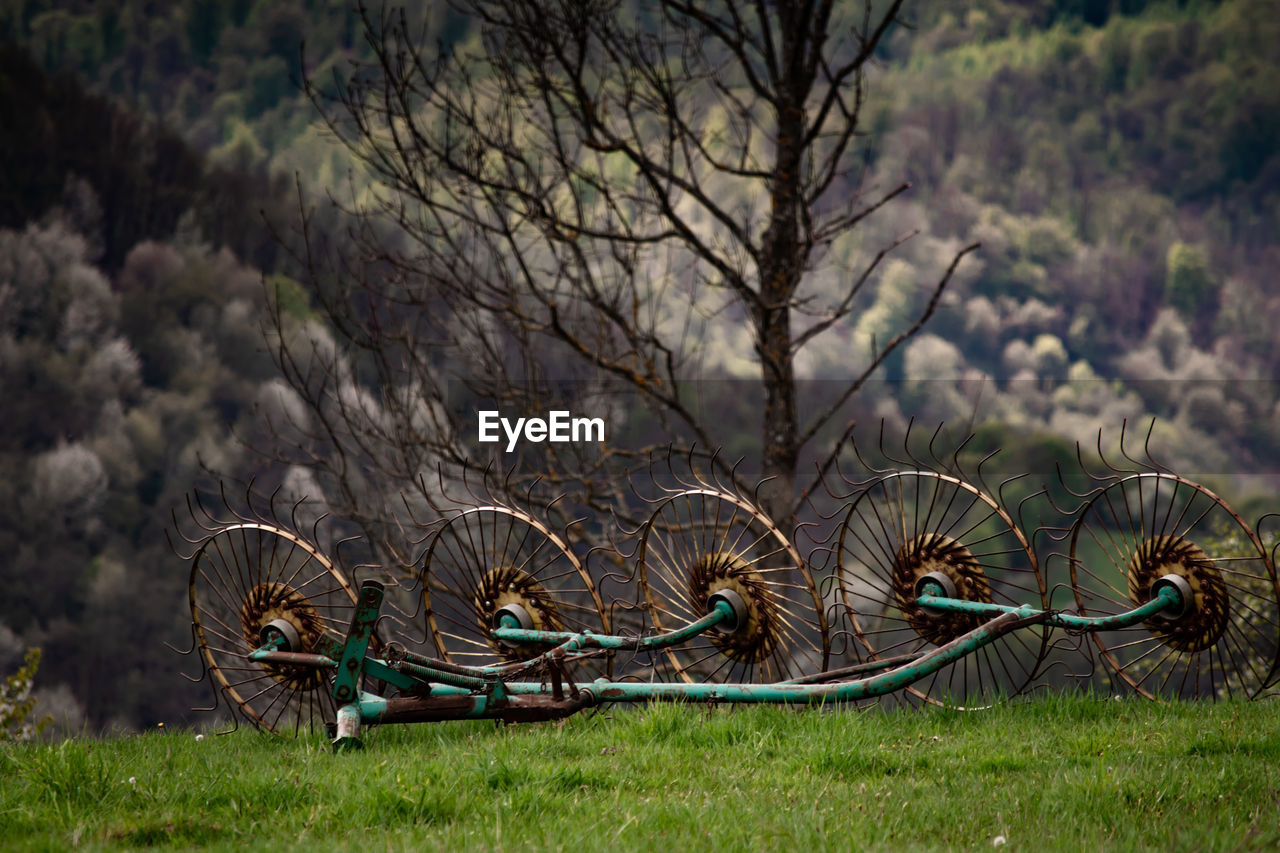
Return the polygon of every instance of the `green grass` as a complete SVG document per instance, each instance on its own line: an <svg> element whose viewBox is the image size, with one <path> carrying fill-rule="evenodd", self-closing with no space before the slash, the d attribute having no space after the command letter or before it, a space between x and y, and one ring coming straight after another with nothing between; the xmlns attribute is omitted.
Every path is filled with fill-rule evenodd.
<svg viewBox="0 0 1280 853"><path fill-rule="evenodd" d="M244 731L221 737L174 730L112 740L77 739L54 745L13 745L0 749L0 842L5 850L86 847L206 846L219 849L467 849L682 850L990 848L996 835L1007 838L1005 849L1258 849L1280 845L1280 725L1273 702L1168 705L1074 697L1048 697L969 714L944 711L799 711L765 707L731 710L667 705L578 716L561 725L497 726L492 723L425 724L373 730L364 752L333 755L322 739L289 742Z"/></svg>

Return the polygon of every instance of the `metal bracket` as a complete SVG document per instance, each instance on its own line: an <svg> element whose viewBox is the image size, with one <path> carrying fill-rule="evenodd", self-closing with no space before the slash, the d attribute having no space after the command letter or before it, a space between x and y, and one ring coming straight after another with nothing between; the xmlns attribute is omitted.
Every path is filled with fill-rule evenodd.
<svg viewBox="0 0 1280 853"><path fill-rule="evenodd" d="M365 657L379 614L384 594L384 585L378 581L370 579L362 583L359 597L343 649L334 686L334 698L342 706L356 701L359 695L359 683L363 674Z"/></svg>

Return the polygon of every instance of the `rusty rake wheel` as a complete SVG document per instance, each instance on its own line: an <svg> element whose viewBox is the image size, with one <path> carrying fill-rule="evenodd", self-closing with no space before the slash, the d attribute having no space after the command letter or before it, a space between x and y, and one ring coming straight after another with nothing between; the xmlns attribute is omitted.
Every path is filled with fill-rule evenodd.
<svg viewBox="0 0 1280 853"><path fill-rule="evenodd" d="M189 595L193 626L201 653L214 684L247 719L266 732L295 735L317 731L336 718L336 705L331 694L332 673L315 668L253 663L244 656L262 644L261 631L272 623L291 638L292 651L311 652L319 638L327 634L339 639L346 634L356 596L345 577L311 544L289 531L262 523L244 522L217 529L202 542L192 558Z"/></svg>
<svg viewBox="0 0 1280 853"><path fill-rule="evenodd" d="M1012 606L1027 604L1040 608L1047 607L1047 589L1032 549L1006 511L985 492L954 476L926 470L891 473L874 479L858 493L843 515L837 540L836 567L840 596L854 633L868 660L908 659L954 640L983 623L981 616L927 613L914 602L917 579L934 571L946 575L954 586L956 598ZM920 701L962 709L980 708L1023 690L1034 678L1047 650L1048 632L1043 626L1031 626L1011 633L914 684L906 693Z"/></svg>
<svg viewBox="0 0 1280 853"><path fill-rule="evenodd" d="M421 587L428 634L441 657L453 663L471 666L512 664L533 658L553 647L545 644L506 644L495 639L490 630L498 625L500 610L520 613L522 626L544 631L609 633L604 607L592 577L564 540L541 522L522 510L494 505L466 509L445 522L432 537L423 561ZM572 681L589 681L608 674L613 659L606 654L572 660L564 674Z"/></svg>
<svg viewBox="0 0 1280 853"><path fill-rule="evenodd" d="M1070 577L1080 613L1094 617L1126 611L1150 599L1151 583L1164 575L1179 575L1193 595L1188 610L1177 620L1158 617L1128 629L1094 633L1093 639L1114 678L1148 698L1210 698L1258 695L1273 680L1280 639L1279 591L1274 564L1256 534L1224 501L1202 486L1166 472L1147 472L1124 477L1093 494L1078 514L1070 532Z"/></svg>
<svg viewBox="0 0 1280 853"><path fill-rule="evenodd" d="M740 497L710 489L694 488L662 498L641 531L638 552L638 577L648 618L656 632L670 632L704 617L708 611L708 597L720 591L733 591L745 605L747 619L733 632L714 630L662 652L677 676L684 681L762 683L784 681L824 670L830 651L825 615L810 570L786 536L760 511Z"/></svg>

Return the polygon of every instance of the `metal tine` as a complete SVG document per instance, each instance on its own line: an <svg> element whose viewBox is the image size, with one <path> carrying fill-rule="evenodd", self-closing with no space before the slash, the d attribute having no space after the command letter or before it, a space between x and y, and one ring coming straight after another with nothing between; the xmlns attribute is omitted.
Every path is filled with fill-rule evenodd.
<svg viewBox="0 0 1280 853"><path fill-rule="evenodd" d="M841 620L842 627L838 630L831 630L832 658L837 660L852 654L857 662L862 662L864 658L854 633L844 626ZM833 625L844 616L844 611L836 605L828 607L828 624Z"/></svg>
<svg viewBox="0 0 1280 853"><path fill-rule="evenodd" d="M164 531L167 543L170 549L182 562L188 562L196 553L195 549L189 553L185 553L179 550L174 542L172 534L176 533L188 545L198 548L203 540L192 540L180 529L175 510L171 510L171 527L167 526Z"/></svg>
<svg viewBox="0 0 1280 853"><path fill-rule="evenodd" d="M396 596L389 595L384 598L384 610L389 608L394 613L389 615L404 626L417 624L422 614L422 596L416 593L421 587L420 581L421 567L426 551L425 543L435 529L444 521L440 517L426 522L418 519L413 506L402 491L401 498L413 527L421 531L422 535L416 539L410 530L406 530L400 520L395 520L408 545L418 549L418 553L400 563L398 573L394 578L395 587L406 592L415 605L410 613L400 606ZM405 632L413 643L420 644L428 642L424 626L422 639ZM423 495L429 495L424 475L419 472L419 480ZM440 473L443 491L443 473ZM402 578L410 582L405 583Z"/></svg>
<svg viewBox="0 0 1280 853"><path fill-rule="evenodd" d="M650 482L656 484L660 483L660 479L655 473L654 469L656 464L658 464L656 457L650 454L647 465ZM656 503L660 501L660 497L651 500L647 498L636 488L632 481L632 488L634 493L647 503ZM674 451L673 445L669 444L665 456L666 463L670 469L670 461L671 455Z"/></svg>
<svg viewBox="0 0 1280 853"><path fill-rule="evenodd" d="M197 494L188 493L185 497L188 516L197 527L206 533L211 533L216 531L220 525L204 509ZM197 507L213 526L208 526L201 522L196 513ZM193 544L203 541L203 538L198 540L187 540ZM175 528L179 529L175 518ZM193 499L196 504L193 506Z"/></svg>
<svg viewBox="0 0 1280 853"><path fill-rule="evenodd" d="M352 580L354 589L359 590L365 580L376 580L388 587L392 586L399 587L398 582L386 572L385 567L372 563L358 563L351 568L348 573ZM358 540L362 537L349 537L341 541L338 545L346 544L354 540ZM340 562L335 558L335 564ZM338 550L335 546L335 555Z"/></svg>
<svg viewBox="0 0 1280 853"><path fill-rule="evenodd" d="M1263 532L1264 526L1270 521L1275 520L1280 522L1280 512L1273 511L1266 513L1259 518L1253 528L1260 541L1266 541ZM1280 544L1280 538L1277 538L1276 544L1271 548L1271 558L1274 567Z"/></svg>
<svg viewBox="0 0 1280 853"><path fill-rule="evenodd" d="M416 646L423 646L429 643L428 633L424 625L419 626L424 620L421 615L421 596L414 596L419 605L413 614L406 614L404 610L393 604L394 613L384 613L379 616L378 625L382 625L384 621L399 626L400 631L392 633L402 642L407 642ZM420 627L421 636L418 635L418 628L413 626ZM384 602L384 609L388 606Z"/></svg>
<svg viewBox="0 0 1280 853"><path fill-rule="evenodd" d="M974 476L967 475L960 463L957 455L955 466L955 473L958 478L973 485L988 495L994 494L998 498L1000 497L998 489L993 491L986 482L982 472L985 465L999 454L1000 450L996 449L978 461ZM1020 478L1027 475L1015 475L1011 480ZM967 438L965 444L969 443ZM1001 487L1006 484L1002 482Z"/></svg>
<svg viewBox="0 0 1280 853"><path fill-rule="evenodd" d="M721 484L720 487L722 491L735 491L736 487L732 485L738 481L738 470L744 463L745 459L745 455L739 457L730 468L730 478L731 482L727 485ZM719 484L719 475L715 473L714 459L713 457L711 469ZM759 487L757 486L757 493Z"/></svg>
<svg viewBox="0 0 1280 853"><path fill-rule="evenodd" d="M505 505L503 501L495 498L490 483L492 477L498 476L504 481L504 488L508 488L515 469L508 469L500 474L497 460L491 457L483 469L483 475L479 479L478 484L473 484L472 479L467 477L467 469L464 469L463 481L471 498L464 503L471 506L480 505Z"/></svg>
<svg viewBox="0 0 1280 853"><path fill-rule="evenodd" d="M383 616L379 618L379 623L385 618L400 625L402 629L401 635L415 645L427 644L429 637L424 623L421 637L410 631L409 626L415 626L423 622L423 601L421 593L421 565L425 559L425 548L407 564L400 565L398 575L391 578L396 589L403 590L409 600L413 602L413 611L409 612L399 604L395 595L385 595L383 601ZM402 582L401 577L409 579L409 583ZM422 545L422 540L411 544Z"/></svg>
<svg viewBox="0 0 1280 853"><path fill-rule="evenodd" d="M1092 642L1089 641L1087 632L1061 629L1055 632L1055 637L1046 651L1046 660L1051 652L1059 655L1046 667L1046 671L1058 666L1065 672L1064 677L1080 683L1089 683L1094 679L1099 669ZM1074 667L1067 661L1073 661L1084 666ZM1059 584L1054 587L1054 591L1065 584Z"/></svg>
<svg viewBox="0 0 1280 853"><path fill-rule="evenodd" d="M463 467L461 482L462 489L468 494L470 499L455 497L449 493L449 489L441 472L440 481L440 495L449 506L437 506L432 502L433 508L440 512L454 509L464 506L481 504L485 502L478 497L472 487L469 467ZM488 479L495 461L491 458L483 469L482 479ZM438 466L438 471L442 470Z"/></svg>
<svg viewBox="0 0 1280 853"><path fill-rule="evenodd" d="M1046 496L1050 507L1064 519L1064 526L1058 529L1062 531L1061 536L1050 534L1055 541L1061 541L1069 532L1071 525L1065 521L1074 517L1082 507L1094 499L1101 492L1120 480L1126 472L1111 465L1102 453L1102 433L1100 429L1095 440L1099 458L1110 472L1100 474L1091 470L1085 461L1082 446L1078 441L1075 446L1077 463L1081 472L1093 484L1091 488L1080 491L1072 488L1060 463L1055 463L1055 473L1059 484L1066 493L1079 502L1073 507L1062 507L1050 491Z"/></svg>
<svg viewBox="0 0 1280 853"><path fill-rule="evenodd" d="M1261 689L1255 698L1276 695L1277 691L1273 689L1280 680L1280 657L1277 657L1267 675L1263 680ZM1269 571L1275 574L1278 555L1280 555L1280 539L1275 543L1268 553L1264 544L1263 551L1269 558L1270 562ZM1261 517L1254 529L1259 541L1263 541L1263 535L1261 531L1263 524L1270 519L1280 519L1280 513L1274 512L1268 512Z"/></svg>
<svg viewBox="0 0 1280 853"><path fill-rule="evenodd" d="M253 490L256 480L251 478L245 485L245 506L250 514L249 516L241 515L235 508L227 497L225 491L225 482L220 483L220 492L224 506L237 518L242 522L251 523L265 520L253 513ZM281 489L282 485L277 485L268 499L268 505L273 521L275 517L275 500Z"/></svg>
<svg viewBox="0 0 1280 853"><path fill-rule="evenodd" d="M211 533L230 522L226 520L220 519L211 513L205 505L202 497L200 491L194 491L191 497L195 500L195 508L214 527L208 528ZM223 484L219 483L219 490L225 504L225 493ZM199 520L195 518L195 511L191 510L194 521L202 527L204 527Z"/></svg>
<svg viewBox="0 0 1280 853"><path fill-rule="evenodd" d="M934 466L923 464L912 455L908 447L908 453L917 463L915 467L920 468L929 467L933 470L940 472L947 471L950 467L940 459L935 446L939 438L944 433L945 422L939 422L927 445L927 450ZM958 470L958 456L960 451L972 436L970 434L951 455L952 462Z"/></svg>
<svg viewBox="0 0 1280 853"><path fill-rule="evenodd" d="M1036 676L1036 683L1023 690L1024 694L1029 694L1035 691L1054 691L1051 674L1060 671L1058 678L1077 680L1092 678L1096 665L1089 656L1082 653L1080 649L1083 642L1083 635L1062 635L1051 642L1046 650L1043 667ZM1080 659L1087 661L1086 672L1082 673L1072 666L1072 662Z"/></svg>
<svg viewBox="0 0 1280 853"><path fill-rule="evenodd" d="M635 580L637 572L635 560L640 544L634 540L640 529L626 531L618 523L608 533L608 544L599 545L589 551L587 556L589 560L597 551L620 568L606 571L603 577L624 588ZM615 533L620 533L622 537L621 541L615 538ZM625 549L626 543L630 543L630 550ZM629 564L630 570L625 569Z"/></svg>
<svg viewBox="0 0 1280 853"><path fill-rule="evenodd" d="M1042 485L1040 489L1025 496L1019 501L1014 514L1014 518L1019 529L1025 531L1029 528L1025 520L1026 509L1028 505L1041 498L1048 496L1049 492L1047 486ZM1002 507L1008 507L1009 503L1004 493L1005 489L1017 482L1026 479L1032 475L1025 473L1012 476L1001 482L994 493L998 502ZM1038 523L1033 533L1033 537L1044 527L1043 523Z"/></svg>
<svg viewBox="0 0 1280 853"><path fill-rule="evenodd" d="M950 453L955 472L960 479L970 479L964 470L961 461L961 455L965 449L974 438L974 434L970 432L965 437ZM1000 452L996 450L983 459L979 461L976 476L976 484L984 491L991 493L984 480L981 466ZM945 470L950 466L943 466Z"/></svg>
<svg viewBox="0 0 1280 853"><path fill-rule="evenodd" d="M722 453L723 448L717 446L705 464L705 473L700 470L694 472L697 479L702 483L704 488L726 491L734 491L733 486L727 486L722 482L717 469L717 463ZM731 472L736 473L738 467L743 461L743 457L740 457L730 465Z"/></svg>
<svg viewBox="0 0 1280 853"><path fill-rule="evenodd" d="M464 467L463 471L462 484L470 499L457 500L460 506L474 506L494 502L478 494L470 476L468 476L471 472L469 467ZM491 456L484 466L480 480L480 488L485 491L487 496L491 498L491 493L488 488L488 482L497 466L496 460Z"/></svg>
<svg viewBox="0 0 1280 853"><path fill-rule="evenodd" d="M432 528L440 522L439 517L429 520L422 520L418 518L414 507L402 490L400 494L401 501L404 505L410 521L413 526L423 531L421 538L415 539L408 531L404 531L409 544L415 546L422 545L429 536ZM430 500L430 493L427 487L425 475L420 471L418 477L421 493L426 497L428 504L435 509ZM437 471L443 493L443 472L438 464Z"/></svg>
<svg viewBox="0 0 1280 853"><path fill-rule="evenodd" d="M649 478L651 483L667 495L676 493L691 488L697 488L696 484L684 481L676 471L673 465L673 460L675 456L674 445L669 443L667 452L663 454L660 461L665 463L667 474L678 484L674 487L663 485L663 478L655 473L654 468L657 463L654 457L650 456L648 467ZM696 442L689 446L686 452L686 459L689 467L693 467L693 457L697 447ZM644 499L650 503L657 503L664 499L665 495L661 495L652 500Z"/></svg>
<svg viewBox="0 0 1280 853"><path fill-rule="evenodd" d="M748 498L751 504L757 508L761 506L760 493L761 488L766 484L778 478L777 475L772 475L757 482L753 488L750 496L743 496ZM776 524L776 520L770 518L770 521ZM736 490L734 493L737 494Z"/></svg>
<svg viewBox="0 0 1280 853"><path fill-rule="evenodd" d="M219 700L225 703L230 710L229 718L232 724L231 728L213 732L214 735L219 736L232 734L239 730L240 726L240 717L243 712L239 710L235 702L228 699L225 695L226 688L219 688L214 690L215 696L215 704L212 708L199 710L212 712L217 710Z"/></svg>
<svg viewBox="0 0 1280 853"><path fill-rule="evenodd" d="M707 468L708 474L704 474L699 470L696 469L692 472L694 476L700 483L703 488L724 490L724 486L720 482L715 470L716 463L721 453L722 448L717 447L712 453L705 467ZM732 467L736 469L738 463L736 461ZM692 457L690 461L692 465Z"/></svg>
<svg viewBox="0 0 1280 853"><path fill-rule="evenodd" d="M309 500L309 496L298 499L293 505L290 511L290 521L292 530L298 530L302 529L297 516L297 512L302 505ZM319 529L320 522L328 517L328 513L325 512L318 515L312 524L310 541L317 544L320 542Z"/></svg>
<svg viewBox="0 0 1280 853"><path fill-rule="evenodd" d="M1065 593L1067 598L1073 603L1067 607L1058 609L1058 612L1075 612L1079 609L1074 606L1074 589L1069 580L1060 580L1052 585L1049 589L1047 597L1051 603L1060 592ZM1055 560L1069 563L1070 559L1068 555L1057 552L1052 552L1046 556L1046 575Z"/></svg>
<svg viewBox="0 0 1280 853"><path fill-rule="evenodd" d="M1068 483L1061 464L1055 461L1055 471L1059 483L1068 494L1082 502L1086 501L1102 487L1096 486L1090 491L1077 493ZM1065 516L1073 515L1076 510L1060 507L1050 492L1049 499L1055 511ZM1089 472L1085 469L1084 474L1097 483ZM1078 442L1076 446L1078 456L1080 452L1080 446ZM1084 469L1082 461L1080 468Z"/></svg>
<svg viewBox="0 0 1280 853"><path fill-rule="evenodd" d="M668 461L668 469L676 480L682 486L687 489L692 488L702 488L707 486L698 474L693 460L696 447L696 443L690 445L687 454L686 462L690 471L693 482L684 481L671 465L671 460L669 456Z"/></svg>
<svg viewBox="0 0 1280 853"><path fill-rule="evenodd" d="M1144 441L1144 453L1151 467L1158 471L1174 475L1174 471L1156 459L1151 450L1151 445L1156 419L1153 417L1150 422Z"/></svg>
<svg viewBox="0 0 1280 853"><path fill-rule="evenodd" d="M1144 472L1144 468L1138 463L1130 458L1125 450L1125 442L1128 424L1128 418L1122 420L1120 441L1121 455L1139 467L1131 469L1122 467L1110 460L1103 451L1101 439L1102 435L1101 428L1099 431L1097 449L1101 460L1116 476L1121 477Z"/></svg>
<svg viewBox="0 0 1280 853"><path fill-rule="evenodd" d="M857 443L853 443L853 447L855 456L860 464L868 471L875 475L882 476L894 472L894 468L890 467L878 468L870 463L863 456ZM886 421L881 418L879 430L878 444L883 452L884 437ZM911 425L914 421L914 416L908 422L907 433L909 436Z"/></svg>
<svg viewBox="0 0 1280 853"><path fill-rule="evenodd" d="M574 527L582 524L589 520L589 516L583 515L568 520L564 522L561 532L566 534ZM561 493L552 498L542 506L542 513L545 517L554 506L562 501L567 500L567 494ZM532 495L528 495L528 506L534 506L536 502L532 499ZM567 536L565 541L570 541Z"/></svg>
<svg viewBox="0 0 1280 853"><path fill-rule="evenodd" d="M847 510L847 506L843 504L836 506L829 515L825 515L813 503L810 496L805 494L802 506L807 506L820 521L805 521L797 523L792 536L792 542L797 551L801 550L801 535L809 543L809 547L801 552L802 558L810 568L810 572L815 576L826 573L834 556L831 543L839 531L839 524L826 524L824 529L822 522L829 522L838 515ZM828 575L820 583L820 592L823 598L834 591L830 586L835 575ZM822 583L829 586L825 591L821 589ZM820 533L825 529L825 534Z"/></svg>
<svg viewBox="0 0 1280 853"><path fill-rule="evenodd" d="M1042 486L1040 490L1026 496L1018 504L1015 517L1017 527L1024 531L1032 529L1028 541L1032 559L1040 564L1041 542L1045 539L1052 543L1058 543L1065 540L1068 530L1060 526L1056 527L1041 520L1031 529L1026 520L1027 507L1037 500L1044 499L1052 506L1052 498L1047 486ZM1049 575L1049 563L1055 552L1051 552L1043 560L1045 577ZM1047 602L1052 603L1056 586L1048 592ZM1014 480L1027 475L1019 475L1018 478L1012 478L1001 485L1001 490ZM999 498L1003 504L1005 499L1002 493ZM1055 535L1055 531L1061 531L1061 535Z"/></svg>
<svg viewBox="0 0 1280 853"><path fill-rule="evenodd" d="M469 499L461 499L450 496L447 491L442 491L442 497L459 505L483 503L484 501L476 496L469 476L471 472L469 467L464 467L462 473L461 484L464 491L469 495ZM482 480L487 479L491 472L495 461L491 457L482 470Z"/></svg>
<svg viewBox="0 0 1280 853"><path fill-rule="evenodd" d="M443 465L437 464L436 470L440 496L445 497L448 501L447 488L443 472ZM442 509L432 500L430 491L426 487L424 479L422 490L427 499L428 505L439 513ZM429 534L424 534L423 541L427 539ZM420 472L419 477L423 476Z"/></svg>
<svg viewBox="0 0 1280 853"><path fill-rule="evenodd" d="M655 504L662 500L661 496L651 499L645 495L643 490L636 485L634 477L636 470L627 470L626 475L630 493L646 504ZM626 537L634 535L644 526L642 521L632 530L626 527L617 517L617 513L613 512L615 523ZM657 483L659 478L654 475L655 456L650 452L646 465L650 483ZM668 460L670 454L673 450L672 445L668 445L667 450Z"/></svg>
<svg viewBox="0 0 1280 853"><path fill-rule="evenodd" d="M861 447L855 437L851 436L849 443L855 459L862 470L870 475L866 479L859 481L850 480L844 476L843 471L840 471L838 460L836 467L846 485L854 486L856 488L861 488L876 478L888 473L890 469L878 469L863 456ZM884 418L880 423L880 431L882 437L885 424Z"/></svg>
<svg viewBox="0 0 1280 853"><path fill-rule="evenodd" d="M1100 485L1094 491L1079 495L1083 498L1090 497L1106 485L1119 479L1122 474L1108 464L1102 450L1102 432L1100 428L1095 438L1098 457L1109 470L1109 473L1099 474L1094 473L1085 462L1082 447L1078 441L1076 445L1076 452L1077 462L1082 472L1091 480Z"/></svg>
<svg viewBox="0 0 1280 853"><path fill-rule="evenodd" d="M886 450L885 443L885 422L882 418L880 426L878 448L880 455L888 461L900 466L911 467L920 467L915 461L910 459L906 460L897 459ZM907 456L911 457L909 448L912 431L915 425L915 419L913 415L908 422L902 443ZM877 472L883 474L892 473L893 469L889 468Z"/></svg>
<svg viewBox="0 0 1280 853"><path fill-rule="evenodd" d="M194 707L190 710L200 713L209 713L217 710L219 705L220 691L213 683L211 676L206 672L205 676L200 679L202 681L207 676L210 680L210 684L216 688L210 691L214 698L214 702L212 706L206 708L202 707ZM233 709L232 717L234 718L235 714Z"/></svg>
<svg viewBox="0 0 1280 853"><path fill-rule="evenodd" d="M819 546L830 540L833 531L828 531L825 536L819 537L818 531L822 530L822 526L818 521L808 520L797 520L790 537L793 543L799 551L801 535L812 546L809 550L810 554L802 554L803 559L813 568L814 564L812 556Z"/></svg>
<svg viewBox="0 0 1280 853"><path fill-rule="evenodd" d="M1127 419L1122 421L1120 441L1119 447L1121 455L1129 462L1136 466L1134 473L1140 473L1150 468L1150 465L1142 461L1135 459L1129 452L1127 445L1128 441L1127 424ZM1147 437L1148 441L1150 437L1150 430L1149 428ZM1154 429L1154 419L1151 424L1151 429Z"/></svg>
<svg viewBox="0 0 1280 853"><path fill-rule="evenodd" d="M864 490L880 477L890 472L891 469L878 469L867 461L862 455L858 444L854 437L850 435L849 444L859 465L871 475L861 480L851 479L845 474L837 456L834 465L837 474L845 485L851 487L851 491L840 495L834 492L825 477L821 478L824 489L830 497L836 500L847 500L855 494ZM882 437L885 423L882 418L880 428ZM833 514L837 514L842 510L838 509ZM822 516L827 519L833 516Z"/></svg>
<svg viewBox="0 0 1280 853"><path fill-rule="evenodd" d="M608 545L600 545L588 552L586 562L589 572L592 561L598 565L602 559L613 565L602 573L597 584L597 590L608 602L606 606L612 632L616 634L634 633L638 636L649 630L647 613L643 605L642 591L638 582L639 564L636 556L640 547L635 535L640 531L639 527L626 535L632 544L630 551L625 551L610 532Z"/></svg>
<svg viewBox="0 0 1280 853"><path fill-rule="evenodd" d="M230 518L218 516L207 506L201 492L195 489L185 496L186 518L201 533L194 539L184 531L184 524L179 519L175 509L170 510L172 526L165 529L165 536L171 551L184 562L190 561L201 546L212 536L234 523L262 523L267 520L261 518L249 507L249 516L238 512L227 497L225 481L220 481L218 489L219 497ZM174 533L185 543L197 549L187 553L179 550L173 538ZM251 489L254 481L250 480L247 488ZM246 490L246 501L250 493Z"/></svg>
<svg viewBox="0 0 1280 853"><path fill-rule="evenodd" d="M528 482L525 494L525 504L531 507L537 504L533 495L534 490L542 481L540 474ZM504 487L506 495L511 493L510 485L515 471L514 466L507 469L504 479ZM561 494L553 498L543 506L543 516L556 503L560 501L565 495ZM493 496L486 482L486 493L491 503L502 504L503 502Z"/></svg>
<svg viewBox="0 0 1280 853"><path fill-rule="evenodd" d="M620 566L625 566L630 561L631 571L605 569L600 575L597 587L603 598L606 592L610 592L609 609L621 608L630 611L640 610L640 590L636 582L638 566L631 558L635 555L635 551L624 558L617 550L605 545L599 545L588 551L584 563L590 572L591 563L599 564L602 559ZM623 624L615 619L610 613L611 625L617 626ZM633 596L633 603L622 597L628 593ZM619 592L613 593L615 587Z"/></svg>
<svg viewBox="0 0 1280 853"><path fill-rule="evenodd" d="M162 641L164 646L171 651L184 657L192 655L196 650L198 643L193 623L188 625L190 633L191 645L187 650L180 649L167 641ZM198 681L202 679L204 667L202 662L202 673L200 678L192 679L184 673L182 674L190 680Z"/></svg>
<svg viewBox="0 0 1280 853"><path fill-rule="evenodd" d="M610 506L608 511L609 523L608 527L609 531L608 540L616 546L615 533L623 539L630 539L639 529L644 522L636 520L629 521L630 510L621 510L616 506ZM627 494L645 503L645 499L637 492L631 470L625 474L627 482ZM628 518L623 517L622 512L625 512Z"/></svg>
<svg viewBox="0 0 1280 853"><path fill-rule="evenodd" d="M1144 471L1155 471L1177 476L1172 470L1159 463L1151 453L1150 446L1155 424L1154 416L1150 422L1145 436L1143 440L1143 452L1146 460L1135 459L1129 452L1126 432L1127 420L1122 424L1120 447L1121 454L1130 462L1139 468L1133 473L1140 473Z"/></svg>
<svg viewBox="0 0 1280 853"><path fill-rule="evenodd" d="M833 466L841 481L847 486L851 487L851 491L841 494L834 492L824 476L821 481L824 489L828 496L837 501L847 500L870 486L882 474L875 474L861 481L851 479L846 476L837 458ZM846 507L837 507L830 516L820 514L822 518L829 519L843 511ZM856 443L851 439L850 444L863 467L867 467L858 454Z"/></svg>

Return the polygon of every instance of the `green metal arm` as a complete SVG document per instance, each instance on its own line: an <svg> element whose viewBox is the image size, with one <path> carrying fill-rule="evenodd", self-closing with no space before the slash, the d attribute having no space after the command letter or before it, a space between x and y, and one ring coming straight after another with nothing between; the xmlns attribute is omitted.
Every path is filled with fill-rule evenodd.
<svg viewBox="0 0 1280 853"><path fill-rule="evenodd" d="M1180 611L1184 605L1182 594L1173 585L1161 585L1156 592L1156 596L1146 603L1126 612L1107 616L1089 617L1047 610L1047 624L1072 630L1094 631L1120 629L1138 624L1166 611ZM990 618L1020 609L1010 606L944 597L940 584L926 583L922 594L917 596L916 603L926 609L940 611L971 614L986 618Z"/></svg>
<svg viewBox="0 0 1280 853"><path fill-rule="evenodd" d="M732 606L726 601L718 600L710 612L700 619L682 628L667 633L641 637L631 637L595 634L588 631L580 632L556 632L522 629L514 617L503 614L500 627L493 629L493 636L500 641L519 644L533 643L562 644L579 637L583 647L616 650L636 651L661 649L677 645L702 634L736 616Z"/></svg>

